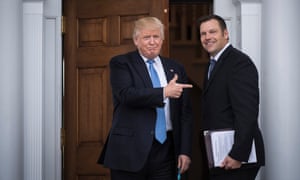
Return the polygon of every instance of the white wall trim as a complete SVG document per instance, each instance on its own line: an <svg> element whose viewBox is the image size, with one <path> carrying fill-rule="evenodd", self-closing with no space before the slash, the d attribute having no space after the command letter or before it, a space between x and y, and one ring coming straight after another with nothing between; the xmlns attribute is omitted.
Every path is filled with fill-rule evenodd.
<svg viewBox="0 0 300 180"><path fill-rule="evenodd" d="M241 28L241 49L249 55L252 59L256 65L260 73L261 67L261 15L261 3L257 2L252 3L246 2L247 3L241 2L241 10L240 14Z"/></svg>
<svg viewBox="0 0 300 180"><path fill-rule="evenodd" d="M60 31L61 27L61 0L43 1L23 1L23 17L24 55L24 133L24 180L61 180L62 176L62 152L60 148L60 131L62 123L62 40Z"/></svg>
<svg viewBox="0 0 300 180"><path fill-rule="evenodd" d="M60 136L60 132L62 125L62 115L63 77L62 44L61 24L62 0L45 0L44 5L44 46L43 44L44 52L44 90L44 124L43 155L44 159L43 180L62 180L62 152L60 144L61 141Z"/></svg>
<svg viewBox="0 0 300 180"><path fill-rule="evenodd" d="M43 156L45 161L44 164L44 176L43 180L60 180L62 173L62 153L60 145L60 130L62 126L62 61L60 25L61 19L60 17L54 18L50 18L46 17L44 20L45 25L44 36L45 41L44 48L45 59L44 68L44 111L44 123Z"/></svg>
<svg viewBox="0 0 300 180"><path fill-rule="evenodd" d="M42 180L42 163L43 159L42 155L43 123L43 39L42 35L43 29L43 2L23 2L23 22L24 58L24 73L23 79L24 85L24 180Z"/></svg>

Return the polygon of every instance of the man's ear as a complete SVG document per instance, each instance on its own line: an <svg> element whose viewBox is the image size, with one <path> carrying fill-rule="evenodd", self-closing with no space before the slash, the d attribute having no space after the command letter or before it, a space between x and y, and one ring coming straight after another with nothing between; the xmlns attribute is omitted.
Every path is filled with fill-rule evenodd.
<svg viewBox="0 0 300 180"><path fill-rule="evenodd" d="M133 38L133 41L136 47L137 47L138 43L137 42L137 38Z"/></svg>
<svg viewBox="0 0 300 180"><path fill-rule="evenodd" d="M227 29L224 29L223 35L225 38L225 39L229 40L229 33Z"/></svg>

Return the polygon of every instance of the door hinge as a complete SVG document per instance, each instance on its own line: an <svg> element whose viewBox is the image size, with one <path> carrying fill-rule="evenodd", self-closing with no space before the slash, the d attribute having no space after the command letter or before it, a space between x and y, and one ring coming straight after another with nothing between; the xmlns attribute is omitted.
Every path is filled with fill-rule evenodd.
<svg viewBox="0 0 300 180"><path fill-rule="evenodd" d="M60 136L61 146L62 151L63 150L65 146L65 129L63 128L61 128Z"/></svg>
<svg viewBox="0 0 300 180"><path fill-rule="evenodd" d="M64 34L66 33L66 17L65 16L61 16L61 33Z"/></svg>

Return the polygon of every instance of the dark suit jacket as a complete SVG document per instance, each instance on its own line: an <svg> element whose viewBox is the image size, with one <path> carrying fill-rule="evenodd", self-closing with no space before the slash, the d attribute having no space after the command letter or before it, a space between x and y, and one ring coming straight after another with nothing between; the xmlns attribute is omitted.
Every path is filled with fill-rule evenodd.
<svg viewBox="0 0 300 180"><path fill-rule="evenodd" d="M112 126L106 144L98 161L100 163L107 167L114 169L130 171L134 172L140 170L144 165L150 151L154 136L154 132L156 117L156 107L164 107L163 96L163 88L153 88L147 68L142 58L137 51L133 51L126 54L113 57L110 62L110 77L114 103L113 118ZM170 116L173 126L173 136L175 147L175 151L176 155L182 154L191 155L192 125L192 115L189 100L187 93L187 89L185 89L180 99L170 99ZM160 56L168 83L173 77L176 72L178 75L178 83L187 83L187 77L183 67L172 60Z"/></svg>
<svg viewBox="0 0 300 180"><path fill-rule="evenodd" d="M265 161L263 139L258 124L259 102L258 73L255 66L249 57L240 51L234 48L230 45L222 54L218 60L212 72L209 80L205 77L202 101L203 119L202 126L203 130L226 129L235 129L234 144L229 154L233 158L240 161L247 161L251 150L251 146L254 138L255 142L258 161L257 165L264 165Z"/></svg>

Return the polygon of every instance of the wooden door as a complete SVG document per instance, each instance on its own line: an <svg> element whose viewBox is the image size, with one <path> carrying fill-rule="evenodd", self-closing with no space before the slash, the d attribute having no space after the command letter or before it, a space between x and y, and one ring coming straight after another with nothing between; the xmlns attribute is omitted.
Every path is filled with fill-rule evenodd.
<svg viewBox="0 0 300 180"><path fill-rule="evenodd" d="M168 56L169 47L168 46L168 0L63 0L63 13L66 19L66 32L64 35L65 83L64 100L64 121L65 137L63 175L65 180L110 180L109 171L96 163L110 128L112 117L112 98L109 81L109 70L108 63L112 56L130 51L135 49L132 40L133 21L144 16L156 16L166 25L165 32L167 37L164 43L162 54Z"/></svg>

